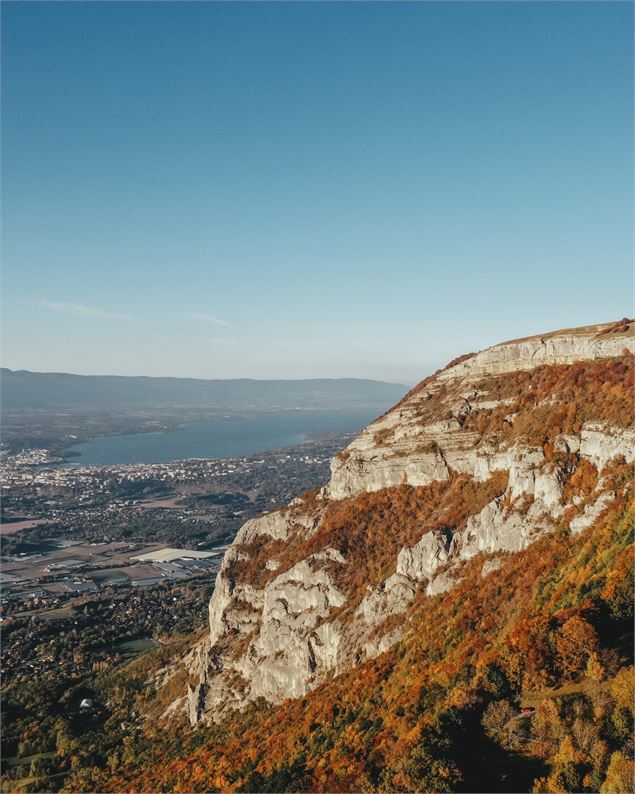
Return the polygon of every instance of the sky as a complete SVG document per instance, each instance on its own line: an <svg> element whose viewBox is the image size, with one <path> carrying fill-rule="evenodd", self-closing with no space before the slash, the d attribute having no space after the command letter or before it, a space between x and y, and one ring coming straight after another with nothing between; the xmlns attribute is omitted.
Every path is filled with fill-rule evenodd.
<svg viewBox="0 0 635 794"><path fill-rule="evenodd" d="M631 3L458 3L2 3L2 365L15 369L102 374L275 378L365 377L413 384L454 357L510 338L620 318L633 312L633 7Z"/></svg>

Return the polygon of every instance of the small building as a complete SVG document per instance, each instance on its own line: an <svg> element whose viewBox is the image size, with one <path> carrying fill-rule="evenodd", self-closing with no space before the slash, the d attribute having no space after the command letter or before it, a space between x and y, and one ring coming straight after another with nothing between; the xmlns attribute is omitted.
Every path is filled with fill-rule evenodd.
<svg viewBox="0 0 635 794"><path fill-rule="evenodd" d="M74 581L72 582L64 582L64 588L69 592L75 592L79 593L84 592L93 591L98 589L96 584L92 581L83 582L79 581Z"/></svg>
<svg viewBox="0 0 635 794"><path fill-rule="evenodd" d="M133 587L140 587L149 586L162 583L166 581L165 577L161 576L159 577L155 577L139 579L132 579L131 583Z"/></svg>
<svg viewBox="0 0 635 794"><path fill-rule="evenodd" d="M93 706L93 700L89 698L83 698L80 704L80 709L91 709Z"/></svg>

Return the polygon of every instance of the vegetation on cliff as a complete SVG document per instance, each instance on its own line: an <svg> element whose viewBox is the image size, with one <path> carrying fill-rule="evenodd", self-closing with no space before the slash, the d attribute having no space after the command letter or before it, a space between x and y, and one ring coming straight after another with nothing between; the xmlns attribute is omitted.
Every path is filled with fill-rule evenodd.
<svg viewBox="0 0 635 794"><path fill-rule="evenodd" d="M446 595L417 600L405 638L382 656L328 682L305 697L273 707L261 701L213 728L201 728L188 735L177 728L147 724L132 753L128 752L116 771L103 759L81 767L66 781L66 790L177 791L395 791L630 791L633 771L632 564L632 494L630 468L617 462L610 470L611 485L619 496L595 527L573 537L565 528L546 536L521 553L503 556L500 569L483 576L481 555L467 562L461 583ZM536 710L523 715L521 706Z"/></svg>
<svg viewBox="0 0 635 794"><path fill-rule="evenodd" d="M186 723L185 694L191 668L165 655L145 658L100 681L114 691L103 698L110 730L83 733L73 723L63 729L57 753L63 755L65 774L59 783L33 773L32 790L56 787L68 791L323 791L507 791L620 793L633 791L633 479L629 443L633 404L633 356L626 352L617 356L483 374L483 381L427 380L373 430L372 443L338 459L356 486L339 499L329 490L309 492L282 511L246 526L224 561L220 603L213 606L217 643L197 656L194 685L205 687L218 672L220 699L204 704L219 720L192 730ZM304 663L296 651L314 630L316 644L328 643L324 623L356 629L365 605L373 618L361 644L351 639L344 664L325 666L320 676L306 678L303 696L273 705L250 691L249 670L264 660L281 680L290 681ZM326 606L310 626L305 601L295 611L286 591L275 596L282 606L273 619L263 610L264 588L275 587L296 566L303 572L294 583L302 593L313 584ZM445 593L429 587L426 576L395 574L402 554L434 538L431 554L449 580ZM368 596L399 576L411 585L408 596L374 612ZM249 657L250 642L264 628L298 640L285 657L276 642ZM427 484L409 485L406 462L411 452L416 465L430 467ZM364 643L381 636L389 640L366 655ZM440 443L461 436L446 458ZM117 734L116 723L123 718L135 727ZM221 701L230 690L234 695L234 712ZM348 641L342 632L333 644L336 652ZM374 477L379 463L386 478Z"/></svg>

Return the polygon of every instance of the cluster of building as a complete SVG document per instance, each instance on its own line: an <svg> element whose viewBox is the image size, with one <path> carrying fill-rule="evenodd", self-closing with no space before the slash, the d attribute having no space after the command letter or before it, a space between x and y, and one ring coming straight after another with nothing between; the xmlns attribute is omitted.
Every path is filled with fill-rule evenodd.
<svg viewBox="0 0 635 794"><path fill-rule="evenodd" d="M13 467L30 466L38 466L50 464L55 464L63 462L62 458L56 455L49 450L44 448L24 448L21 450L12 452L7 449L0 449L0 468L9 462Z"/></svg>
<svg viewBox="0 0 635 794"><path fill-rule="evenodd" d="M185 580L206 573L213 580L226 544L244 521L324 481L336 440L313 441L306 446L242 457L206 460L195 459L161 463L84 466L66 463L46 449L1 450L0 455L0 480L2 484L2 577L0 581L0 598L11 613L25 601L50 602L113 587L142 587Z"/></svg>
<svg viewBox="0 0 635 794"><path fill-rule="evenodd" d="M0 474L3 490L8 491L19 484L29 483L35 486L95 486L100 490L124 481L133 482L151 480L172 484L176 482L193 482L203 478L227 477L240 472L244 474L267 465L267 460L251 457L205 460L194 459L160 463L115 464L104 466L86 466L66 461L54 456L46 448L16 451L0 450ZM325 455L307 454L296 455L278 455L276 459L284 459L307 465L324 463ZM268 468L276 468L275 463L270 463Z"/></svg>

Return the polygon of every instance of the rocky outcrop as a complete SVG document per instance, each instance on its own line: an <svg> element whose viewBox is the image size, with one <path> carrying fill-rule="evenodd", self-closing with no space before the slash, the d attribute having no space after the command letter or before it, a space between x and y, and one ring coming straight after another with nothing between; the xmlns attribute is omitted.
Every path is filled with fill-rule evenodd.
<svg viewBox="0 0 635 794"><path fill-rule="evenodd" d="M489 348L439 374L439 380L444 381L460 378L469 381L485 375L492 375L535 368L544 365L566 365L585 360L614 357L621 355L625 349L635 350L631 323L614 334L606 333L615 325L605 324L554 332L544 335L534 336L502 343Z"/></svg>
<svg viewBox="0 0 635 794"><path fill-rule="evenodd" d="M441 566L447 562L451 544L450 534L440 531L431 531L425 533L421 539L415 546L401 549L397 558L397 573L402 575L412 582L427 580L431 578Z"/></svg>
<svg viewBox="0 0 635 794"><path fill-rule="evenodd" d="M579 452L582 457L590 461L596 468L601 469L612 459L622 455L629 463L635 459L635 428L613 428L605 424L588 422L583 428L579 440Z"/></svg>
<svg viewBox="0 0 635 794"><path fill-rule="evenodd" d="M523 428L534 427L518 394L500 396L500 377L540 367L568 367L576 362L623 357L623 349L635 349L631 326L622 324L616 332L611 326L597 326L506 343L459 361L426 381L387 414L368 427L333 461L331 481L315 498L294 500L291 506L245 523L227 552L209 606L209 636L186 658L190 678L185 705L192 724L217 720L227 708L239 708L260 696L273 703L302 695L329 677L384 651L407 631L407 613L421 598L440 597L460 579L462 566L478 555L486 557L481 576L488 576L498 567L501 554L518 552L556 526L570 527L573 533L588 529L609 508L616 494L607 486L604 474L617 460L635 461L635 431L597 417L540 443L527 437ZM498 494L463 520L420 527L414 541L403 544L385 570L370 577L365 592L352 587L351 556L343 543L340 548L320 542L322 527L331 505L382 489L429 486L463 477L466 482L487 483L499 473L507 478ZM575 493L568 484L583 460L597 475L585 492ZM250 579L239 572L252 569L257 559L259 576ZM387 534L399 529L386 524Z"/></svg>
<svg viewBox="0 0 635 794"><path fill-rule="evenodd" d="M571 519L570 524L571 533L577 533L582 531L593 525L596 520L603 514L613 500L615 499L616 495L613 491L605 491L599 495L597 499L586 506L581 514Z"/></svg>
<svg viewBox="0 0 635 794"><path fill-rule="evenodd" d="M261 696L270 701L279 701L287 697L296 697L303 694L317 670L332 667L332 660L336 658L337 641L333 635L328 636L325 622L332 609L342 606L346 598L334 585L328 573L320 564L328 560L345 565L344 557L334 550L328 549L295 564L291 569L272 580L264 589L259 630L235 667L250 683L250 695L255 698Z"/></svg>
<svg viewBox="0 0 635 794"><path fill-rule="evenodd" d="M464 430L465 419L472 413L492 409L506 403L511 407L515 400L491 401L480 386L488 377L528 370L541 366L568 365L576 362L621 356L625 350L635 353L635 340L631 323L626 332L613 335L605 333L610 325L597 326L501 344L483 351L441 371L435 378L361 433L346 450L346 454L335 458L332 464L332 474L328 489L332 499L344 499L362 491L373 491L407 482L413 485L426 485L433 481L446 478L452 470L472 474L476 477L486 476L492 465L492 451L476 446L480 440L478 434ZM627 447L633 448L633 434L628 439L618 434L613 443L606 434L606 428L589 427L580 441L586 453L604 462ZM438 403L437 414L431 422L420 421L429 401ZM506 420L513 423L513 415Z"/></svg>

